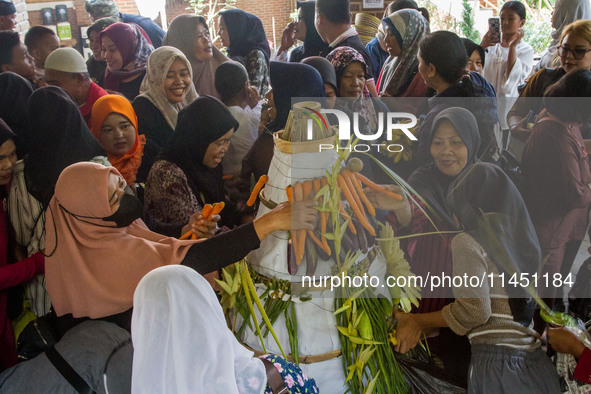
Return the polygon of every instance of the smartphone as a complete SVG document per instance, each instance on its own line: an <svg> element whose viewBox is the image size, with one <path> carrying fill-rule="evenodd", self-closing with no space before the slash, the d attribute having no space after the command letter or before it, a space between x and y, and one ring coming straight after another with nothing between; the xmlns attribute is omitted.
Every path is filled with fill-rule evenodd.
<svg viewBox="0 0 591 394"><path fill-rule="evenodd" d="M490 34L491 42L494 44L500 42L500 18L496 17L492 17L488 19L489 31L491 31L491 36Z"/></svg>

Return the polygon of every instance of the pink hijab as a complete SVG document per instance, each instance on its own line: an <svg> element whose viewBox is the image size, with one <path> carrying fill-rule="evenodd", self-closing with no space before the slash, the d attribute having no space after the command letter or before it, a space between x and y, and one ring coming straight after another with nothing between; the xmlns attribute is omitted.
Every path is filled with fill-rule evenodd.
<svg viewBox="0 0 591 394"><path fill-rule="evenodd" d="M108 192L108 178L111 173L121 175L115 168L88 162L81 162L68 166L60 175L46 215L46 252L50 255L46 260L46 281L49 294L58 317L70 313L75 317L99 318L124 312L132 307L135 288L144 275L153 269L165 265L180 264L190 247L196 241L182 241L155 233L149 230L140 218L127 227L115 228L114 223L99 219L111 215Z"/></svg>

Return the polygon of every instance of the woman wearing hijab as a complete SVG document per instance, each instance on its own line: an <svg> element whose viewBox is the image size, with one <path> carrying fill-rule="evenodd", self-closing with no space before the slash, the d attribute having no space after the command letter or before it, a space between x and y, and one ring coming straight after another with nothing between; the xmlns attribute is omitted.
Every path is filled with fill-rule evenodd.
<svg viewBox="0 0 591 394"><path fill-rule="evenodd" d="M249 185L252 176L258 180L262 174L267 174L273 155L274 144L273 139L273 133L284 129L292 107L292 97L324 97L324 88L321 76L313 67L299 63L273 62L270 67L271 84L276 115L274 120L265 127L245 157L242 167L241 178Z"/></svg>
<svg viewBox="0 0 591 394"><path fill-rule="evenodd" d="M133 187L136 183L140 184L145 182L150 169L154 162L159 150L157 146L146 139L145 135L139 135L137 131L138 127L137 117L130 102L125 98L119 95L106 95L96 101L92 109L91 132L104 148L110 163L121 173L127 184Z"/></svg>
<svg viewBox="0 0 591 394"><path fill-rule="evenodd" d="M431 157L429 153L430 145L430 139L424 137L432 134L432 126L434 118L445 108L459 106L466 108L472 112L477 119L481 140L480 149L477 155L480 160L489 161L497 160L499 156L501 135L494 89L491 84L487 82L483 76L475 72L466 71L468 56L461 38L452 32L444 31L437 31L426 36L419 44L419 72L427 85L437 93L428 100L429 109L419 128L418 142L413 159L413 165L417 167L431 161Z"/></svg>
<svg viewBox="0 0 591 394"><path fill-rule="evenodd" d="M30 82L16 73L7 71L0 73L0 116L16 135L15 142L17 145L17 153L19 158L23 158L27 151L22 138L27 126L27 102L34 89Z"/></svg>
<svg viewBox="0 0 591 394"><path fill-rule="evenodd" d="M182 266L168 266L159 268L147 274L138 284L133 298L132 337L134 345L132 384L132 393L157 392L187 392L255 394L277 392L270 389L274 379L284 386L284 393L305 393L312 394L318 392L314 379L307 378L300 368L278 356L266 355L259 358L240 344L228 327L217 297L205 280L193 270Z"/></svg>
<svg viewBox="0 0 591 394"><path fill-rule="evenodd" d="M580 129L581 125L589 123L590 118L588 100L591 95L591 71L582 69L569 73L547 91L544 98L545 113L534 125L525 146L521 166L523 173L523 194L537 232L545 261L542 272L551 276L559 272L564 279L569 273L588 226L588 215L591 204L591 191L588 186L591 182L591 172L589 167L588 154ZM546 299L556 299L547 303L551 304L557 302L561 307L563 294L562 289L557 287L550 287L541 294Z"/></svg>
<svg viewBox="0 0 591 394"><path fill-rule="evenodd" d="M429 209L421 203L405 202L393 205L393 199L384 200L378 193L368 191L368 198L374 200L376 206L393 211L387 218L395 229L404 234L422 234L440 231L446 232L456 230L453 214L446 200L450 185L467 166L475 162L480 143L480 137L476 120L473 114L464 108L452 107L443 110L435 119L430 135L426 136L430 142L430 162L413 172L408 181L410 185L424 200ZM425 277L434 273L451 275L452 269L451 244L454 234L442 233L411 238L401 244L409 257L409 263L413 274ZM439 336L429 338L429 348L442 359L444 371L461 385L465 386L470 350L468 341L446 329L441 329ZM428 289L424 287L417 311L421 313L439 311L454 298L451 292L441 288Z"/></svg>
<svg viewBox="0 0 591 394"><path fill-rule="evenodd" d="M568 25L579 20L587 20L591 19L591 3L587 0L557 0L555 3L551 21L554 30L552 33L552 40L548 48L543 52L539 61L534 67L534 73L544 68L553 68L558 67L557 50L561 44L563 36L563 29Z"/></svg>
<svg viewBox="0 0 591 394"><path fill-rule="evenodd" d="M482 68L485 62L485 52L483 48L479 45L467 38L462 38L468 57L468 63L466 69L468 71L474 71L478 73L482 73Z"/></svg>
<svg viewBox="0 0 591 394"><path fill-rule="evenodd" d="M387 107L379 100L369 100L370 96L369 92L365 86L366 79L368 74L368 67L362 55L354 49L346 46L342 46L335 49L328 54L326 59L330 61L335 70L339 97L351 98L356 100L341 101L341 104L346 104L349 111L359 113L365 122L365 127L371 130L376 130L378 125L377 112L387 111Z"/></svg>
<svg viewBox="0 0 591 394"><path fill-rule="evenodd" d="M488 163L477 163L466 168L451 186L447 198L447 203L464 231L454 237L452 242L453 276L486 278L481 286L453 286L455 301L447 305L440 311L423 314L408 314L396 312L395 316L398 321L396 350L404 354L416 345L423 334L440 327L448 327L459 335L467 335L470 341L472 354L468 379L468 393L497 392L526 392L555 393L560 392L556 370L542 349L539 336L530 328L535 304L524 290L499 285L492 279L501 273L509 276L513 273L531 275L537 273L541 263L540 247L526 207L517 188L499 167Z"/></svg>
<svg viewBox="0 0 591 394"><path fill-rule="evenodd" d="M101 49L104 58L107 64L104 80L104 89L122 93L126 97L132 101L139 93L141 84L146 72L146 64L150 55L154 50L154 48L146 33L138 25L131 23L129 24L118 22L109 26L100 33Z"/></svg>
<svg viewBox="0 0 591 394"><path fill-rule="evenodd" d="M177 124L178 112L191 103L198 97L192 81L192 71L191 64L180 50L169 46L159 48L152 53L148 60L146 75L140 87L140 95L133 100L133 107L138 117L138 132L143 134L161 148L164 147L173 134Z"/></svg>
<svg viewBox="0 0 591 394"><path fill-rule="evenodd" d="M88 41L92 54L86 62L88 73L92 80L100 86L103 87L103 83L106 69L106 62L103 58L101 53L102 49L101 47L100 32L110 25L118 22L117 18L106 17L108 18L102 18L94 22L87 30Z"/></svg>
<svg viewBox="0 0 591 394"><path fill-rule="evenodd" d="M192 214L201 210L205 204L225 202L221 223L230 227L241 223L241 216L234 206L229 203L222 178L223 172L221 161L227 150L233 134L239 125L226 106L217 99L209 96L204 96L197 99L179 113L179 120L174 134L150 171L146 184L145 209L154 218L165 223L186 223Z"/></svg>
<svg viewBox="0 0 591 394"><path fill-rule="evenodd" d="M207 95L220 98L214 86L215 76L215 71L219 65L229 60L212 42L210 35L209 29L205 20L202 16L187 14L182 14L173 19L163 40L163 45L175 47L181 51L189 61L193 74L193 82L196 90L199 95Z"/></svg>
<svg viewBox="0 0 591 394"><path fill-rule="evenodd" d="M386 34L384 39L390 56L385 62L378 80L378 89L380 96L395 97L424 97L427 93L427 87L418 72L418 61L417 57L420 40L429 33L429 23L418 11L411 9L402 9L381 20Z"/></svg>
<svg viewBox="0 0 591 394"><path fill-rule="evenodd" d="M68 94L59 87L48 86L36 90L29 99L27 108L28 112L37 116L31 116L23 140L28 148L29 153L24 159L17 162L14 169L8 202L9 212L17 243L26 249L27 257L45 248L45 211L53 194L54 187L59 175L64 168L73 163L91 160L105 165L109 165L105 152L90 132L77 106ZM49 312L51 303L45 289L45 280L43 276L37 276L34 280L29 282L26 287L27 296L31 301L32 311L39 317ZM48 122L53 117L66 120Z"/></svg>
<svg viewBox="0 0 591 394"><path fill-rule="evenodd" d="M290 53L289 58L289 62L300 62L304 59L313 56L320 56L327 49L328 44L324 42L316 30L314 22L315 16L315 0L297 1L297 20L294 20L293 30L295 38L303 42L303 45L294 48Z"/></svg>
<svg viewBox="0 0 591 394"><path fill-rule="evenodd" d="M292 205L283 203L268 214L235 229L203 241L181 240L151 232L142 220L142 204L134 195L116 169L86 162L71 165L60 174L51 203L46 226L48 263L46 272L48 289L57 316L71 314L75 318L103 319L116 323L129 330L135 288L143 276L153 269L165 265L184 264L204 275L240 260L251 250L257 248L261 240L274 231L289 229L293 224L294 228L311 229L316 215L313 204L299 204L292 216Z"/></svg>
<svg viewBox="0 0 591 394"><path fill-rule="evenodd" d="M8 289L28 281L38 274L44 274L44 256L40 253L36 253L25 259L9 265L9 251L13 245L9 245L9 228L6 207L7 192L12 178L12 169L17 160L15 140L15 134L0 117L0 198L3 203L0 212L0 371L10 367L17 363L15 340L8 311Z"/></svg>
<svg viewBox="0 0 591 394"><path fill-rule="evenodd" d="M221 39L222 45L227 48L228 54L230 58L243 64L248 71L250 84L258 88L260 96L264 96L268 89L269 81L269 70L270 48L262 23L258 17L239 9L224 10L220 12L218 34Z"/></svg>
<svg viewBox="0 0 591 394"><path fill-rule="evenodd" d="M326 58L319 56L311 56L302 60L301 63L311 66L319 72L322 78L324 85L324 90L328 108L331 109L335 107L336 101L336 97L338 96L338 92L336 74L333 66Z"/></svg>

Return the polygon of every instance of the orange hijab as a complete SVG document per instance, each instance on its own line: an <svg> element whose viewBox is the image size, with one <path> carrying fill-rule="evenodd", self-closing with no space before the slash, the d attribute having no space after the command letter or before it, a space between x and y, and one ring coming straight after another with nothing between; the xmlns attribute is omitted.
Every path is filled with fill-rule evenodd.
<svg viewBox="0 0 591 394"><path fill-rule="evenodd" d="M132 307L135 288L144 275L153 269L166 265L180 264L192 244L199 241L182 241L150 231L141 219L135 220L129 227L117 228L114 223L100 219L112 215L109 204L108 181L111 173L119 174L115 168L89 162L81 162L68 166L60 175L46 215L46 253L50 254L46 259L46 284L53 305L58 316L70 313L75 317L100 318L124 312Z"/></svg>
<svg viewBox="0 0 591 394"><path fill-rule="evenodd" d="M135 129L136 135L134 144L128 152L121 156L114 156L110 154L107 155L110 163L118 170L129 185L133 185L135 181L142 159L143 151L146 141L145 136L137 134L138 127L137 122L137 117L131 104L125 97L118 95L110 94L100 98L94 103L91 114L91 132L98 141L100 135L103 122L111 113L117 113L126 117L132 124Z"/></svg>

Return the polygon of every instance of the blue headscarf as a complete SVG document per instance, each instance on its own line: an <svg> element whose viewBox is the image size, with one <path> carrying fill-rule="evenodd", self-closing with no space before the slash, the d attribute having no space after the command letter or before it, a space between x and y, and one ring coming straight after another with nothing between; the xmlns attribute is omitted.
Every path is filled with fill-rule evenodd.
<svg viewBox="0 0 591 394"><path fill-rule="evenodd" d="M258 17L239 9L232 9L219 12L223 18L227 29L230 41L230 45L228 48L228 55L232 57L237 56L247 56L252 50L257 49L263 52L267 61L270 59L270 47L262 23Z"/></svg>

